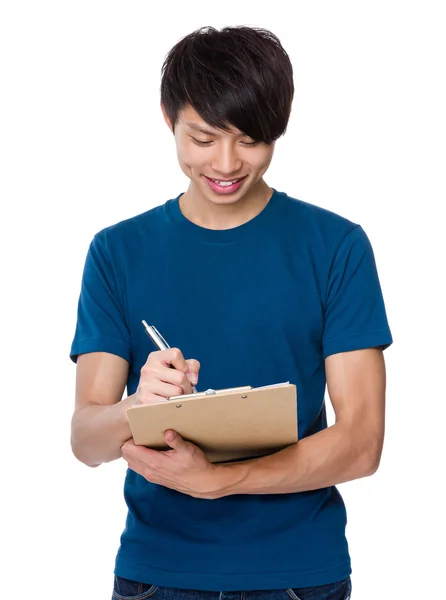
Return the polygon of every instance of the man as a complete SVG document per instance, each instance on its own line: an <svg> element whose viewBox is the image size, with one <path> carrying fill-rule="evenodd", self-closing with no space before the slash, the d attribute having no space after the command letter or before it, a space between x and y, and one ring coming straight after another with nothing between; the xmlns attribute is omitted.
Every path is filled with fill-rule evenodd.
<svg viewBox="0 0 446 600"><path fill-rule="evenodd" d="M293 198L268 186L263 177L272 160L275 142L286 130L294 93L292 65L280 42L271 32L259 28L229 27L221 31L205 27L185 37L168 54L162 71L161 102L164 118L175 138L180 167L191 181L187 191L149 211L102 230L94 236L86 259L71 357L77 364L76 405L72 423L72 449L77 458L91 467L123 457L129 465L124 488L129 513L116 560L114 598L245 598L338 600L351 597L350 560L345 534L346 512L336 484L373 474L379 465L384 436L385 376L383 350L392 343L372 248L362 228L342 216ZM270 456L227 464L211 464L200 449L169 430L164 435L170 451L157 451L133 444L125 410L136 402L153 403L190 391L197 382L200 389L266 385L283 381L295 383L298 392L299 442ZM155 352L142 327L143 318L155 325L175 348ZM326 383L337 420L327 428L324 395ZM129 397L121 399L126 385Z"/></svg>

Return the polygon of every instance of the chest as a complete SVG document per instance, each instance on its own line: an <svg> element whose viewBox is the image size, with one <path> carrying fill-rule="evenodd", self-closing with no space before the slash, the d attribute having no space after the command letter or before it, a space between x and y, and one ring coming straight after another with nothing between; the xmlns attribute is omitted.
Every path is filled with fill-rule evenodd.
<svg viewBox="0 0 446 600"><path fill-rule="evenodd" d="M127 309L136 369L144 364L148 353L154 350L141 325L142 318L156 326L171 346L179 347L185 356L197 358L216 370L219 363L224 362L223 370L236 369L243 362L244 374L255 361L255 371L259 373L259 360L267 371L283 365L284 356L297 358L301 352L319 352L323 325L322 297L320 276L313 266L311 250L274 235L255 242L219 245L191 245L183 248L167 243L152 257L142 251L131 265L126 278Z"/></svg>

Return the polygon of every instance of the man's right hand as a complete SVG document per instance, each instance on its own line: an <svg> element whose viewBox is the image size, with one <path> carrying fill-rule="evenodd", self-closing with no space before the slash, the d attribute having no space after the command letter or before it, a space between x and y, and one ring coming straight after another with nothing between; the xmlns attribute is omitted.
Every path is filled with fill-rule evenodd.
<svg viewBox="0 0 446 600"><path fill-rule="evenodd" d="M123 398L129 372L129 362L123 358L114 354L105 352L92 352L79 355L77 364L75 409L72 420L72 431L71 442L74 455L82 462L92 467L121 458L123 444L132 437L126 410L137 402L144 404L153 404L166 401L167 397L192 392L191 381L197 381L201 363L195 360L185 360L180 350L174 348L151 353L142 369L138 388L135 393Z"/></svg>
<svg viewBox="0 0 446 600"><path fill-rule="evenodd" d="M139 384L135 394L135 404L154 404L164 400L169 397L192 393L192 385L196 385L200 368L200 363L194 359L185 360L184 356L178 348L170 348L165 350L152 352L141 370L141 374Z"/></svg>

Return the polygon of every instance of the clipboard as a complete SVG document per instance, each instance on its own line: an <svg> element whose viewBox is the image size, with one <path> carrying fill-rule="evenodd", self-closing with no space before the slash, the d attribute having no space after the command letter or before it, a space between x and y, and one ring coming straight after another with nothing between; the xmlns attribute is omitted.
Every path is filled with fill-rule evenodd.
<svg viewBox="0 0 446 600"><path fill-rule="evenodd" d="M165 444L164 433L167 429L174 429L185 439L195 444L203 450L210 462L222 462L237 459L244 459L262 456L276 452L298 441L297 394L295 385L288 382L255 388L249 386L206 391L172 397L167 401L149 405L135 405L127 409L127 417L135 444L149 447L156 450L167 450L171 448Z"/></svg>

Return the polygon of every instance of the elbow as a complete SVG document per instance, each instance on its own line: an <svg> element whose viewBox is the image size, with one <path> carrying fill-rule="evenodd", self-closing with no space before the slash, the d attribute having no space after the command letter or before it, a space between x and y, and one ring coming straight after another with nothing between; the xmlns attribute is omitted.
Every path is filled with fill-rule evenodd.
<svg viewBox="0 0 446 600"><path fill-rule="evenodd" d="M364 471L363 476L367 477L372 475L376 473L379 467L381 459L382 451L382 443L378 443L374 442L376 443L371 444L365 453L363 463L363 467Z"/></svg>
<svg viewBox="0 0 446 600"><path fill-rule="evenodd" d="M377 472L378 468L379 468L380 460L372 457L371 459L369 458L364 474L365 478L371 476Z"/></svg>
<svg viewBox="0 0 446 600"><path fill-rule="evenodd" d="M76 411L73 415L71 422L71 435L70 439L71 449L74 456L78 461L89 467L98 467L102 462L93 461L91 456L90 445L88 442L88 438L85 433L84 429L82 427L78 417L80 411Z"/></svg>
<svg viewBox="0 0 446 600"><path fill-rule="evenodd" d="M71 436L71 446L72 452L76 459L80 462L89 467L93 468L97 467L102 463L92 462L86 454L84 445L79 442L73 434Z"/></svg>

